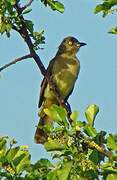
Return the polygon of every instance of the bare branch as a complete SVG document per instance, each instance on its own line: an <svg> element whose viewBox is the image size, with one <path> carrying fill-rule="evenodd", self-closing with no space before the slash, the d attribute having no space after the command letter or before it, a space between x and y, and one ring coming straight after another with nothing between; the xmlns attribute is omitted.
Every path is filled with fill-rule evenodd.
<svg viewBox="0 0 117 180"><path fill-rule="evenodd" d="M29 58L31 58L31 57L30 53L29 55L24 56L16 59L9 63L1 67L0 70L1 71L6 68L14 64L19 61Z"/></svg>
<svg viewBox="0 0 117 180"><path fill-rule="evenodd" d="M32 4L33 0L30 0L26 5L19 9L21 9L21 11L22 11Z"/></svg>

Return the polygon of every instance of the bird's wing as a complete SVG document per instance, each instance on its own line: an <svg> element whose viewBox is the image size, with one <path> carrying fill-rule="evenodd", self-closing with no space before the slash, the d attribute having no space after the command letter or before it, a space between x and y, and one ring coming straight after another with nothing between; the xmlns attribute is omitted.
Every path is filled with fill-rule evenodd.
<svg viewBox="0 0 117 180"><path fill-rule="evenodd" d="M45 90L47 86L48 83L46 78L44 77L42 81L41 86L40 94L38 107L40 108L44 100L44 96ZM54 60L55 58L51 60L47 69L47 73L51 76L52 74L52 70L54 62Z"/></svg>
<svg viewBox="0 0 117 180"><path fill-rule="evenodd" d="M40 108L42 104L44 99L44 95L45 89L47 85L47 81L45 77L44 77L42 81L41 86L40 94L38 107Z"/></svg>

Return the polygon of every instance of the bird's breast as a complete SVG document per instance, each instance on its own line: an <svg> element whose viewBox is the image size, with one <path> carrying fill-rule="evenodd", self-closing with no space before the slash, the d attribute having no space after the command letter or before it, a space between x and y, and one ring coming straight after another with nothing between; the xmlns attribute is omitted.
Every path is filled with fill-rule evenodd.
<svg viewBox="0 0 117 180"><path fill-rule="evenodd" d="M53 76L53 80L56 84L61 96L64 98L66 98L72 90L74 86L75 82L77 78L80 67L80 64L77 58L76 57L72 58L66 57L68 58L64 57L59 57L61 58L57 58L53 66L53 70L52 74Z"/></svg>

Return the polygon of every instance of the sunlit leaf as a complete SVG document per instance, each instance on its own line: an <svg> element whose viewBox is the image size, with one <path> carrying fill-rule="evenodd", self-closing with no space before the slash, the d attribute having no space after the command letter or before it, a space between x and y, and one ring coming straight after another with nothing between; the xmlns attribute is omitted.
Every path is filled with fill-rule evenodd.
<svg viewBox="0 0 117 180"><path fill-rule="evenodd" d="M91 105L89 105L87 109L85 111L85 115L88 122L90 126L93 126L94 125L94 121L96 116L99 111L99 107L93 104Z"/></svg>
<svg viewBox="0 0 117 180"><path fill-rule="evenodd" d="M73 162L74 161L69 161L64 163L63 163L61 168L57 171L57 174L59 178L57 179L63 180L67 180L68 176L72 166Z"/></svg>
<svg viewBox="0 0 117 180"><path fill-rule="evenodd" d="M70 117L75 124L78 118L78 111L73 111L71 115L70 116Z"/></svg>
<svg viewBox="0 0 117 180"><path fill-rule="evenodd" d="M116 140L115 140L113 135L112 134L109 134L108 138L107 136L107 147L110 149L117 151L117 147Z"/></svg>
<svg viewBox="0 0 117 180"><path fill-rule="evenodd" d="M63 4L59 3L61 2L49 0L47 2L49 6L50 6L52 10L56 10L62 13L64 13L64 8Z"/></svg>
<svg viewBox="0 0 117 180"><path fill-rule="evenodd" d="M103 10L104 6L103 8L103 4L99 4L99 6L98 4L94 10L95 15L96 14Z"/></svg>
<svg viewBox="0 0 117 180"><path fill-rule="evenodd" d="M47 142L44 144L46 150L49 151L59 151L65 149L65 145L62 144L56 140L52 140Z"/></svg>
<svg viewBox="0 0 117 180"><path fill-rule="evenodd" d="M117 168L115 167L115 163L113 162L104 162L102 165L102 170L105 170L105 172L116 173L117 173Z"/></svg>
<svg viewBox="0 0 117 180"><path fill-rule="evenodd" d="M47 175L47 180L54 180L58 179L57 176L57 171L50 171Z"/></svg>
<svg viewBox="0 0 117 180"><path fill-rule="evenodd" d="M117 27L116 27L112 29L107 33L113 34L117 34Z"/></svg>
<svg viewBox="0 0 117 180"><path fill-rule="evenodd" d="M26 14L32 11L32 9L27 9L29 10L26 10L22 13L25 14Z"/></svg>
<svg viewBox="0 0 117 180"><path fill-rule="evenodd" d="M46 167L46 168L50 167L54 167L53 164L47 159L43 158L39 160L34 164L33 169L34 170L40 168Z"/></svg>
<svg viewBox="0 0 117 180"><path fill-rule="evenodd" d="M11 162L16 155L17 153L20 149L20 147L15 147L17 148L9 149L6 154L6 159L7 159L10 164Z"/></svg>
<svg viewBox="0 0 117 180"><path fill-rule="evenodd" d="M6 151L6 140L4 138L0 138L0 157L2 154L3 156Z"/></svg>
<svg viewBox="0 0 117 180"><path fill-rule="evenodd" d="M106 178L106 180L117 180L117 174L108 174Z"/></svg>
<svg viewBox="0 0 117 180"><path fill-rule="evenodd" d="M63 126L68 127L68 124L66 120L67 114L66 110L63 108L54 104L49 108L44 109L44 112L55 121L59 124L61 125L65 125Z"/></svg>
<svg viewBox="0 0 117 180"><path fill-rule="evenodd" d="M25 23L28 30L32 33L33 33L33 26L34 26L33 22L29 20L25 20Z"/></svg>
<svg viewBox="0 0 117 180"><path fill-rule="evenodd" d="M84 126L84 130L87 135L92 137L96 137L97 133L96 129L92 127L87 124L87 125Z"/></svg>

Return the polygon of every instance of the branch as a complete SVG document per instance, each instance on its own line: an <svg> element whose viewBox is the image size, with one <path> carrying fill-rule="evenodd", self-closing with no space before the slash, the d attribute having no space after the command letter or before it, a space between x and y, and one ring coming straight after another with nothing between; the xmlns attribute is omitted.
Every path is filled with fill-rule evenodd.
<svg viewBox="0 0 117 180"><path fill-rule="evenodd" d="M103 155L109 158L111 157L112 153L112 152L105 149L103 144L103 147L102 147L97 144L92 140L84 137L81 131L77 131L76 133L76 137L80 140L82 145L84 148L85 149L89 149L87 148L91 149L95 149L99 152L103 154L105 154ZM117 162L117 157L116 160Z"/></svg>
<svg viewBox="0 0 117 180"><path fill-rule="evenodd" d="M110 9L106 11L105 10L104 16L110 13L114 13L112 12L117 11L117 8L114 8Z"/></svg>
<svg viewBox="0 0 117 180"><path fill-rule="evenodd" d="M24 18L22 14L21 15L22 11L22 8L19 7L18 4L17 2L14 6L14 7L16 10L21 21L22 27L21 26L19 30L17 30L20 34L28 46L31 55L37 64L43 76L46 77L47 80L49 84L51 89L54 93L57 99L57 100L61 106L65 108L68 113L68 119L71 124L71 120L70 118L71 110L69 105L68 107L68 103L66 106L64 99L60 96L59 92L56 87L56 86L52 81L51 77L47 74L46 70L40 58L36 53L33 48L33 44L27 30Z"/></svg>
<svg viewBox="0 0 117 180"><path fill-rule="evenodd" d="M30 0L26 5L19 9L21 9L21 11L22 11L32 4L33 0Z"/></svg>
<svg viewBox="0 0 117 180"><path fill-rule="evenodd" d="M41 71L41 72L44 76L46 75L46 71L44 66L43 63L42 63L40 58L36 53L33 48L33 44L27 30L26 26L25 21L22 14L21 15L22 10L21 9L18 5L17 2L14 6L14 7L16 10L21 21L22 27L21 26L19 30L17 30L20 34L28 46L29 50L30 50L30 54L34 59Z"/></svg>
<svg viewBox="0 0 117 180"><path fill-rule="evenodd" d="M29 58L31 58L31 57L30 53L29 55L24 56L16 59L9 63L1 67L0 70L1 71L10 66L14 64L19 61Z"/></svg>

